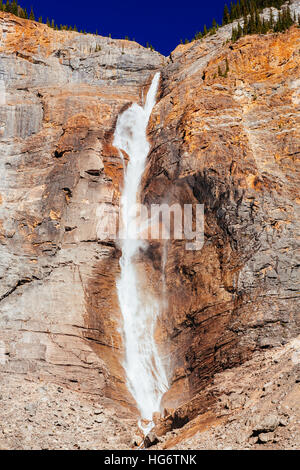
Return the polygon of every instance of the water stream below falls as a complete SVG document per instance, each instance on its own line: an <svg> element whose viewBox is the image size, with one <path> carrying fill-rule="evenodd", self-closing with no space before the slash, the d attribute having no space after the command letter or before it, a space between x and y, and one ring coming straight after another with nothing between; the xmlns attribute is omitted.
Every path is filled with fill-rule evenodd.
<svg viewBox="0 0 300 470"><path fill-rule="evenodd" d="M138 230L135 214L132 209L138 202L140 185L150 147L147 137L147 125L153 108L155 104L160 75L157 73L153 79L147 95L144 107L134 104L118 116L113 143L121 153L122 149L130 157L126 169L124 161L124 185L121 197L121 216L122 228L121 241L122 255L120 259L121 274L117 282L117 290L120 307L123 319L123 336L125 351L124 367L126 374L128 388L136 401L142 420L152 421L153 413L160 411L161 398L168 388L168 382L165 370L158 351L154 336L156 323L160 310L160 302L143 290L136 259L141 248L145 246L145 242L134 235Z"/></svg>

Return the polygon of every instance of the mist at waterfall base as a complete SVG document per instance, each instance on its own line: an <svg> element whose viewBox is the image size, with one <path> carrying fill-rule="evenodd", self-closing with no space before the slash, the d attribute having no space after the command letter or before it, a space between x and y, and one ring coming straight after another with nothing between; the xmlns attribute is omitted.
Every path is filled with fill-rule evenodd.
<svg viewBox="0 0 300 470"><path fill-rule="evenodd" d="M165 370L159 355L154 336L156 322L160 309L159 302L154 298L143 294L136 261L140 249L144 246L145 242L139 239L128 235L128 231L135 227L136 219L131 209L138 201L140 185L150 147L146 134L148 122L155 102L159 79L159 72L154 77L148 92L144 107L134 104L120 115L117 121L113 144L120 150L124 150L130 158L126 169L124 163L124 185L121 198L122 236L121 244L122 254L120 261L121 274L117 282L117 292L123 320L123 336L125 352L124 368L126 373L128 388L136 401L142 419L152 421L153 413L160 411L161 398L168 388L168 382Z"/></svg>

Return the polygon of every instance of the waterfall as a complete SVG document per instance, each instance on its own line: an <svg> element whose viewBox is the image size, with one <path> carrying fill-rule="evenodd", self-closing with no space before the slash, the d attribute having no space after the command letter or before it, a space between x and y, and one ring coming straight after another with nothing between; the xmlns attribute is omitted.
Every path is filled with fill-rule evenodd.
<svg viewBox="0 0 300 470"><path fill-rule="evenodd" d="M134 236L138 231L136 218L132 208L138 203L140 185L150 147L147 137L147 126L156 98L160 75L158 72L154 77L146 98L144 108L135 103L118 117L113 144L120 150L124 150L129 157L129 161L124 172L124 185L121 197L121 210L122 232L121 241L122 255L120 259L120 277L117 281L117 290L120 307L123 319L123 336L125 351L124 367L126 374L128 388L136 401L142 419L152 421L153 412L160 411L161 398L168 388L168 382L164 368L158 352L154 337L156 322L160 309L158 300L150 296L148 292L143 292L140 280L140 273L137 269L136 259L140 250L146 243Z"/></svg>

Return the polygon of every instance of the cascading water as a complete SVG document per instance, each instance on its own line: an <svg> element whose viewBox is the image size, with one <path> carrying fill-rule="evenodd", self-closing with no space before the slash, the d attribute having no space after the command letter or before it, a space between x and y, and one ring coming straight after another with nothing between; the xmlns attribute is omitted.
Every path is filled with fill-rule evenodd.
<svg viewBox="0 0 300 470"><path fill-rule="evenodd" d="M129 157L129 161L124 172L124 186L121 198L122 233L121 238L122 256L120 260L121 275L117 282L117 288L119 303L123 318L123 334L125 350L124 366L127 378L127 386L135 399L142 418L151 422L153 413L159 411L161 399L168 387L168 382L164 368L158 352L154 337L156 322L160 307L157 300L142 291L139 275L136 264L136 257L145 242L135 236L138 232L136 214L132 209L137 204L141 179L144 171L147 156L150 149L146 134L147 126L155 102L159 79L159 72L154 77L146 98L144 108L135 103L118 117L113 143L118 149L126 152Z"/></svg>

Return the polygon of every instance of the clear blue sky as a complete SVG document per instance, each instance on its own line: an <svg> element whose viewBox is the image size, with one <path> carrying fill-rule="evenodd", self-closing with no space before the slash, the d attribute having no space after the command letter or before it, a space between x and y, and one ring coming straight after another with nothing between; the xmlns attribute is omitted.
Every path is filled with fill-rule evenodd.
<svg viewBox="0 0 300 470"><path fill-rule="evenodd" d="M113 38L123 38L127 35L130 39L134 39L144 46L147 41L153 45L155 49L165 55L169 55L172 50L178 45L181 39L192 38L196 32L203 29L204 24L210 27L213 17L220 24L226 0L193 1L189 0L179 2L167 0L107 0L103 1L95 0L82 1L72 0L19 0L20 5L30 10L32 4L36 17L43 16L44 21L48 15L50 20L54 19L57 24L76 24L77 28L93 32L98 30L99 34L107 36L110 32Z"/></svg>

